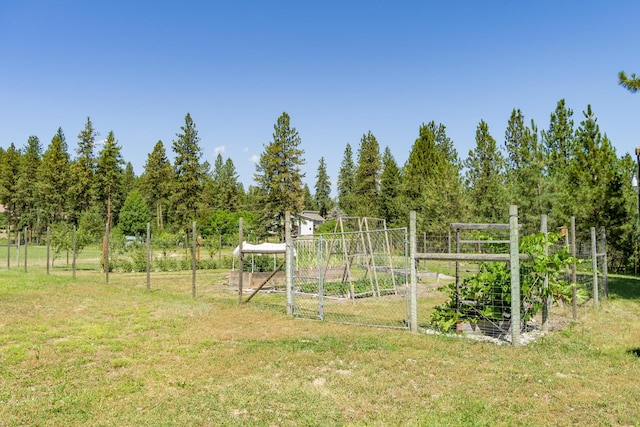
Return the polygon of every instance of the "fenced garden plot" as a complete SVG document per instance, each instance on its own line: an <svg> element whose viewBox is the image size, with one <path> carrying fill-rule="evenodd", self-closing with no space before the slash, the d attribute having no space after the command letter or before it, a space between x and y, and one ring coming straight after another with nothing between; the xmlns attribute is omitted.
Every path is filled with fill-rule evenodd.
<svg viewBox="0 0 640 427"><path fill-rule="evenodd" d="M373 230L326 234L294 239L295 260L293 270L293 315L301 317L308 317L345 323L400 328L408 328L407 307L407 282L408 284L406 229Z"/></svg>

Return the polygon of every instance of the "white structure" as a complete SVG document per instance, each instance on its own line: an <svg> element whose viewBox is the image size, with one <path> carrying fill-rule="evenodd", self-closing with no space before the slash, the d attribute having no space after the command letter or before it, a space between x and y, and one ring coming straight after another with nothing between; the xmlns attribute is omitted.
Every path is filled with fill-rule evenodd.
<svg viewBox="0 0 640 427"><path fill-rule="evenodd" d="M298 235L304 236L309 235L313 235L316 227L324 223L325 219L316 211L310 211L306 210L301 212L298 216Z"/></svg>

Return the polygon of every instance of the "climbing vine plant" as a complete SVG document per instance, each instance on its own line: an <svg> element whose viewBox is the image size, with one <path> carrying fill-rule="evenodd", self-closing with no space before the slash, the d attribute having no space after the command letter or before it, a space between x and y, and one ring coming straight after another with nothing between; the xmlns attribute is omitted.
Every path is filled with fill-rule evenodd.
<svg viewBox="0 0 640 427"><path fill-rule="evenodd" d="M455 282L440 289L448 295L448 300L443 304L436 307L431 319L432 323L439 329L447 331L452 329L456 324L466 321L473 323L483 320L495 322L508 321L511 316L511 275L508 263L502 262L481 263L479 272L465 279L456 292ZM521 319L525 324L542 309L547 297L551 297L553 302L570 301L573 285L564 280L566 268L578 260L572 257L565 246L545 256L545 248L551 246L561 238L560 234L550 233L546 237L542 232L521 238L519 247L520 253L530 255L529 259L520 263L523 274L520 281L521 291ZM548 275L548 287L544 286L545 275ZM579 293L579 299L586 299L585 293Z"/></svg>

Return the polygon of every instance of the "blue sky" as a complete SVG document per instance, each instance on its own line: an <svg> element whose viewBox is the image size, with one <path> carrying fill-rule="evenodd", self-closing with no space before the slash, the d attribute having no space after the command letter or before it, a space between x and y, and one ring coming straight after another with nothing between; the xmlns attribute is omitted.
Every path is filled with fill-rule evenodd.
<svg viewBox="0 0 640 427"><path fill-rule="evenodd" d="M284 110L289 114L303 141L306 181L313 190L319 159L325 157L330 177L335 182L347 142L356 154L362 134L372 131L383 149L388 145L399 165L405 163L421 123L432 121L444 124L462 159L474 147L476 127L482 118L499 144L503 144L505 126L512 110L520 107L527 121L532 119L544 130L559 99L565 98L578 125L588 104L592 105L602 131L610 137L620 157L640 144L640 93L632 94L617 85L618 70L640 73L639 40L640 1L328 1L318 2L304 1L70 1L0 0L0 146L24 146L30 134L38 136L45 147L61 126L73 157L78 136L89 116L103 139L112 129L125 157L139 175L156 141L162 140L171 159L171 145L188 111L197 125L205 160L213 162L218 152L232 159L245 186L253 183L255 161L272 137L273 125Z"/></svg>

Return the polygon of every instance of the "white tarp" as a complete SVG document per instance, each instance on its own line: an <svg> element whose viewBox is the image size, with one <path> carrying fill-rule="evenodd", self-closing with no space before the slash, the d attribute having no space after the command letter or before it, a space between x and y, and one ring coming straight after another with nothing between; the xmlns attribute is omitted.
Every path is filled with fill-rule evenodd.
<svg viewBox="0 0 640 427"><path fill-rule="evenodd" d="M260 254L264 254L285 253L286 247L286 243L269 243L253 244L249 244L243 241L243 252L247 253ZM236 256L239 254L239 245L233 250L233 255Z"/></svg>

